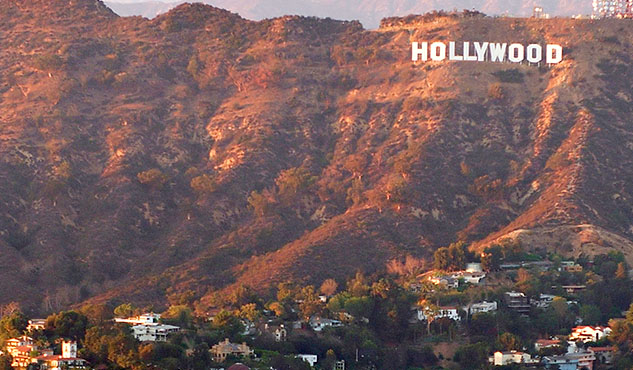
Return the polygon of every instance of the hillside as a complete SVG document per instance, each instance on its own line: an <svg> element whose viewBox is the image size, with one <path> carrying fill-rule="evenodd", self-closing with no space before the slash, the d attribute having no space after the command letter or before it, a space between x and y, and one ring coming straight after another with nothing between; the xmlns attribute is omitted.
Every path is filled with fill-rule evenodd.
<svg viewBox="0 0 633 370"><path fill-rule="evenodd" d="M286 1L254 0L250 1L228 0L206 0L201 2L233 11L248 19L258 20L277 17L288 14L309 16L330 17L335 19L358 20L367 28L377 28L382 18L394 16L405 16L411 14L421 14L435 10L442 10L451 11L455 9L463 9L476 10L493 15L531 16L535 6L542 6L547 13L553 16L569 16L581 14L586 15L591 14L591 1L585 0L542 0L516 1L512 2L497 0L450 0L446 1L432 0L368 0L343 2L328 0L299 0L290 2ZM127 3L115 1L104 2L121 16L139 15L151 18L186 1L148 1L132 3Z"/></svg>
<svg viewBox="0 0 633 370"><path fill-rule="evenodd" d="M32 311L58 310L84 300L162 304L165 295L194 290L201 310L214 303L218 292L245 284L262 292L276 283L291 279L319 284L326 278L344 279L360 269L369 273L382 270L390 259L411 255L428 259L436 248L460 239L472 243L474 250L501 238L519 239L525 247L575 255L619 249L633 262L632 129L630 125L632 23L628 20L572 20L494 19L472 14L384 19L380 30L364 31L359 23L292 16L255 22L207 5L183 5L154 19L120 18L96 0L35 0L26 4L0 0L0 304L16 300ZM437 39L472 39L561 43L565 48L565 61L553 67L488 63L455 62L414 64L410 61L410 41Z"/></svg>

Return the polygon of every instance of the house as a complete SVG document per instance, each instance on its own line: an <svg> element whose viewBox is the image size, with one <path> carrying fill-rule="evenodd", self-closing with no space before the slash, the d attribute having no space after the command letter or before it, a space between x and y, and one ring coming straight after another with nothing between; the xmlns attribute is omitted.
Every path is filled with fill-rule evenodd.
<svg viewBox="0 0 633 370"><path fill-rule="evenodd" d="M602 364L610 364L612 363L615 351L615 347L611 346L607 347L589 347L588 350L594 354L597 363Z"/></svg>
<svg viewBox="0 0 633 370"><path fill-rule="evenodd" d="M28 321L27 332L31 332L39 330L43 330L45 329L46 321L45 319L32 319Z"/></svg>
<svg viewBox="0 0 633 370"><path fill-rule="evenodd" d="M543 349L548 348L558 347L561 345L561 341L558 339L539 339L535 342L534 346L536 351L539 351Z"/></svg>
<svg viewBox="0 0 633 370"><path fill-rule="evenodd" d="M114 321L118 323L123 323L139 325L159 325L160 315L158 314L150 313L146 313L141 315L133 317L127 318L115 318Z"/></svg>
<svg viewBox="0 0 633 370"><path fill-rule="evenodd" d="M432 319L448 318L452 320L459 321L461 320L459 313L458 307L448 306L440 306L437 310L433 316ZM420 321L426 321L427 317L425 313L428 309L428 307L417 307L417 319Z"/></svg>
<svg viewBox="0 0 633 370"><path fill-rule="evenodd" d="M241 334L246 336L248 335L252 335L256 334L256 330L255 323L247 319L241 319L240 321L245 329L241 332Z"/></svg>
<svg viewBox="0 0 633 370"><path fill-rule="evenodd" d="M329 327L338 327L342 326L342 322L338 320L328 319L314 316L310 318L309 323L313 330L319 332L323 330L324 328Z"/></svg>
<svg viewBox="0 0 633 370"><path fill-rule="evenodd" d="M575 264L571 264L573 265L563 266L562 268L564 271L573 273L577 272L581 272L583 271L583 267L581 265Z"/></svg>
<svg viewBox="0 0 633 370"><path fill-rule="evenodd" d="M578 360L561 355L562 356L546 356L542 358L542 363L546 369L571 370L578 370Z"/></svg>
<svg viewBox="0 0 633 370"><path fill-rule="evenodd" d="M530 302L533 306L544 309L549 307L553 301L553 300L556 296L555 295L545 294L540 294L538 299L537 300L533 300Z"/></svg>
<svg viewBox="0 0 633 370"><path fill-rule="evenodd" d="M530 354L518 351L506 351L504 352L498 351L494 353L492 359L492 364L496 366L503 366L515 363L520 364L534 363L535 361L532 360Z"/></svg>
<svg viewBox="0 0 633 370"><path fill-rule="evenodd" d="M571 370L580 369L593 370L593 365L596 358L592 352L584 351L582 352L578 352L568 353L564 355L556 356L545 356L542 361L546 369L550 369Z"/></svg>
<svg viewBox="0 0 633 370"><path fill-rule="evenodd" d="M264 326L264 331L269 333L269 334L273 336L276 342L285 342L287 339L288 332L287 331L284 324L276 325L271 325L267 323Z"/></svg>
<svg viewBox="0 0 633 370"><path fill-rule="evenodd" d="M466 312L468 312L469 315L473 315L477 313L490 312L496 311L498 309L498 305L496 301L490 302L484 301L482 302L474 303L464 308Z"/></svg>
<svg viewBox="0 0 633 370"><path fill-rule="evenodd" d="M564 285L560 287L566 291L566 292L570 294L574 294L586 289L586 285ZM558 287L554 286L551 288L555 289Z"/></svg>
<svg viewBox="0 0 633 370"><path fill-rule="evenodd" d="M157 325L136 325L132 327L132 334L134 338L142 342L163 342L167 341L167 336L172 333L178 332L181 329L177 326L161 324Z"/></svg>
<svg viewBox="0 0 633 370"><path fill-rule="evenodd" d="M227 356L231 355L241 357L249 357L253 355L254 351L245 343L239 344L231 343L227 337L224 341L212 346L213 347L209 350L215 362L222 362L226 360Z"/></svg>
<svg viewBox="0 0 633 370"><path fill-rule="evenodd" d="M429 277L429 281L436 285L443 285L450 289L457 289L459 285L459 283L458 279L451 276L445 275L441 275L443 276L435 276Z"/></svg>
<svg viewBox="0 0 633 370"><path fill-rule="evenodd" d="M33 339L30 337L25 335L23 336L6 340L5 345L6 352L12 357L12 362L11 366L15 368L26 368L31 362L31 353L38 350L38 346L34 344Z"/></svg>
<svg viewBox="0 0 633 370"><path fill-rule="evenodd" d="M610 334L612 330L608 327L596 326L578 326L573 328L568 340L577 341L588 342L597 341Z"/></svg>
<svg viewBox="0 0 633 370"><path fill-rule="evenodd" d="M50 370L73 369L88 369L89 365L86 360L77 357L77 343L74 341L62 341L62 355L54 355L52 353L41 355L33 359L32 363L38 363L40 370Z"/></svg>
<svg viewBox="0 0 633 370"><path fill-rule="evenodd" d="M312 367L314 367L318 359L317 355L309 354L300 354L296 355L296 357L301 359L306 362Z"/></svg>
<svg viewBox="0 0 633 370"><path fill-rule="evenodd" d="M458 280L458 285L459 283L459 279L463 279L464 282L476 285L481 283L484 278L485 278L486 274L483 272L475 272L459 271L452 274L451 277Z"/></svg>
<svg viewBox="0 0 633 370"><path fill-rule="evenodd" d="M504 300L508 308L522 314L527 314L530 310L529 298L523 293L519 292L512 291L504 293Z"/></svg>

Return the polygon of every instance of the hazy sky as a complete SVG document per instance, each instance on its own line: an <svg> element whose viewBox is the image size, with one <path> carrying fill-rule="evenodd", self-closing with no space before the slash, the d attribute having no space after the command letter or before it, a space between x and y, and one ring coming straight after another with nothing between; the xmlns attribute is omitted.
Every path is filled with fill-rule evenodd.
<svg viewBox="0 0 633 370"><path fill-rule="evenodd" d="M202 1L186 0L188 2L202 2L235 12L246 18L257 20L291 14L324 17L329 17L337 19L356 19L361 21L366 28L376 28L381 18L392 16L402 16L410 14L421 14L432 10L475 9L490 15L531 16L534 6L542 6L546 12L554 16L586 15L591 13L591 0L206 0ZM151 18L171 7L163 4L186 2L174 0L105 0L106 3L111 3L113 10L121 15L141 15ZM118 6L112 3L126 4Z"/></svg>

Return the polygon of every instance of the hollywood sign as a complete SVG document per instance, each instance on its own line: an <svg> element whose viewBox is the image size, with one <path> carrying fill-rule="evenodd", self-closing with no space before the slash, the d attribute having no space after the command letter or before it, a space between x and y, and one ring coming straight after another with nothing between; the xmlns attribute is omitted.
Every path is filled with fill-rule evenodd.
<svg viewBox="0 0 633 370"><path fill-rule="evenodd" d="M536 64L543 62L550 64L556 64L561 62L563 58L563 49L560 45L554 44L547 44L544 49L541 44L530 44L526 46L519 43L512 43L472 42L464 41L460 50L458 50L456 43L452 41L447 43L441 42L412 42L412 61L422 60L441 61L447 60L452 61L470 61L485 62L483 61L521 63L525 61Z"/></svg>

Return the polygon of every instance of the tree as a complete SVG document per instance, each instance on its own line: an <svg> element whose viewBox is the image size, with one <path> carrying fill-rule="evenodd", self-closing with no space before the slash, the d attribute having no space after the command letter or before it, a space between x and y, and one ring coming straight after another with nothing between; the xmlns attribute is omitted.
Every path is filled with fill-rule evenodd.
<svg viewBox="0 0 633 370"><path fill-rule="evenodd" d="M301 301L299 308L304 318L308 319L312 316L321 312L323 308L323 302L319 298L315 291L314 286L310 285L303 288L300 293Z"/></svg>
<svg viewBox="0 0 633 370"><path fill-rule="evenodd" d="M459 347L455 353L454 357L454 361L460 365L460 369L480 369L484 368L487 362L489 350L485 343L475 343L473 344L469 344Z"/></svg>
<svg viewBox="0 0 633 370"><path fill-rule="evenodd" d="M509 332L505 332L498 337L497 346L504 351L517 350L521 349L521 346L519 337Z"/></svg>
<svg viewBox="0 0 633 370"><path fill-rule="evenodd" d="M256 320L260 317L261 313L257 309L257 305L254 303L249 303L242 306L241 307L239 311L239 316L254 322Z"/></svg>
<svg viewBox="0 0 633 370"><path fill-rule="evenodd" d="M467 245L463 242L459 242L457 243L453 243L447 247L438 248L434 254L434 267L437 269L451 271L464 269L469 259L470 255Z"/></svg>
<svg viewBox="0 0 633 370"><path fill-rule="evenodd" d="M159 189L167 182L168 178L160 169L156 168L152 168L152 169L138 173L137 178L140 183L148 186L152 188Z"/></svg>
<svg viewBox="0 0 633 370"><path fill-rule="evenodd" d="M288 207L299 193L307 188L316 181L316 177L310 175L310 173L305 167L295 167L281 172L275 181L278 188L278 195L281 202Z"/></svg>
<svg viewBox="0 0 633 370"><path fill-rule="evenodd" d="M498 245L493 245L493 246L485 248L481 256L481 261L482 269L487 272L494 271L498 270L500 268L500 264L502 256L502 248Z"/></svg>
<svg viewBox="0 0 633 370"><path fill-rule="evenodd" d="M434 256L434 260L433 264L435 269L442 270L449 270L452 263L449 250L445 247L441 247L435 251Z"/></svg>
<svg viewBox="0 0 633 370"><path fill-rule="evenodd" d="M65 311L57 314L54 314L48 317L46 321L46 330L51 332L55 335L62 338L71 338L75 340L83 339L86 332L88 321L87 317L75 311Z"/></svg>
<svg viewBox="0 0 633 370"><path fill-rule="evenodd" d="M10 355L7 354L5 355L0 356L0 370L11 370L14 368L10 365L12 364L12 359Z"/></svg>
<svg viewBox="0 0 633 370"><path fill-rule="evenodd" d="M267 190L263 190L261 193L256 191L252 191L247 201L257 217L264 217L271 214L275 201L273 196L271 192Z"/></svg>
<svg viewBox="0 0 633 370"><path fill-rule="evenodd" d="M555 297L551 304L551 308L554 312L557 318L558 323L558 327L561 328L564 322L568 315L568 305L566 299L562 297Z"/></svg>
<svg viewBox="0 0 633 370"><path fill-rule="evenodd" d="M369 291L369 287L367 283L365 275L360 271L358 271L355 276L355 277L348 281L347 286L347 290L352 296L359 297L367 295Z"/></svg>
<svg viewBox="0 0 633 370"><path fill-rule="evenodd" d="M590 304L584 304L580 306L579 313L581 318L584 325L595 325L600 323L601 317L601 312L598 306Z"/></svg>
<svg viewBox="0 0 633 370"><path fill-rule="evenodd" d="M113 312L115 316L120 317L129 317L135 314L137 308L130 303L125 303L116 307Z"/></svg>
<svg viewBox="0 0 633 370"><path fill-rule="evenodd" d="M207 175L203 173L203 175L195 177L190 181L190 186L196 193L201 194L211 193L215 191L216 185L214 181Z"/></svg>
<svg viewBox="0 0 633 370"><path fill-rule="evenodd" d="M320 288L320 292L325 295L328 296L333 296L336 292L338 287L338 283L333 279L329 278L331 279L326 279L322 284Z"/></svg>
<svg viewBox="0 0 633 370"><path fill-rule="evenodd" d="M1 318L0 321L0 342L8 338L20 336L25 331L28 324L28 320L26 316L19 311L14 311L14 312Z"/></svg>

